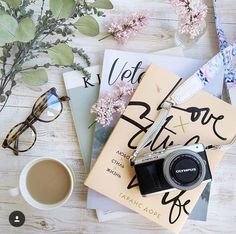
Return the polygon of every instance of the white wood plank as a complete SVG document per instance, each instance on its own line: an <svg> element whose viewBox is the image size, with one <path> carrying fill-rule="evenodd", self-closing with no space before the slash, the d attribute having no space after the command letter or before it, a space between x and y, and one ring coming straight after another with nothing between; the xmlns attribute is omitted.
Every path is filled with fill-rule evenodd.
<svg viewBox="0 0 236 234"><path fill-rule="evenodd" d="M140 216L135 214L105 223L98 223L94 211L85 209L87 189L83 184L86 175L72 121L69 105L65 104L64 112L55 122L47 124L37 123L36 127L38 134L38 138L34 148L18 157L13 156L11 151L0 148L0 233L14 234L51 233L111 233L152 234L156 233L167 234L168 231ZM168 0L137 0L133 1L121 0L111 0L116 8L111 11L106 11L108 17L99 19L101 27L101 34L94 38L89 38L77 33L71 44L75 47L84 48L90 57L93 65L102 63L104 49L116 49L150 53L174 46L174 36L177 20L175 13ZM61 159L74 169L77 179L75 189L71 198L65 206L49 212L35 210L25 203L21 197L13 198L8 195L8 189L16 186L20 172L26 163L37 157L50 156ZM229 151L216 171L212 185L207 222L187 221L182 232L187 234L191 233L195 234L202 233L206 234L219 233L235 233L236 225L236 187L234 183L236 176L236 147ZM65 95L65 90L62 78L61 71L54 69L49 69L49 83L41 87L41 92L36 92L24 86L20 80L15 88L6 108L0 115L0 142L2 142L9 129L16 124L24 120L31 110L33 103L40 94L55 85L60 95ZM106 27L112 18L118 15L123 15L138 10L149 10L151 17L149 25L125 46L120 46L111 37L101 42L97 41L106 33ZM205 0L209 8L207 19L208 25L207 32L200 40L194 48L184 51L186 57L206 59L211 57L218 51L213 14L212 0ZM219 1L219 9L224 29L230 41L236 40L236 6L233 0ZM10 226L7 218L11 212L18 209L24 212L26 216L26 222L24 226L16 229ZM40 8L40 1L36 1L34 8L38 13ZM45 56L41 56L38 63L45 63Z"/></svg>

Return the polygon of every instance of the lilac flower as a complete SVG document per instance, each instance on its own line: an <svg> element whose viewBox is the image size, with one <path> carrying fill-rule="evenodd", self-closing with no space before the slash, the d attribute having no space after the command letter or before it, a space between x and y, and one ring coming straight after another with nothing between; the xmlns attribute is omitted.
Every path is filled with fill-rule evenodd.
<svg viewBox="0 0 236 234"><path fill-rule="evenodd" d="M95 120L105 127L106 126L110 124L110 123L113 119L113 113L115 112L114 105L114 100L111 96L107 95L103 95L98 101L98 102L93 105L91 109L91 113L96 113L96 118ZM117 107L117 102L116 105Z"/></svg>
<svg viewBox="0 0 236 234"><path fill-rule="evenodd" d="M194 39L195 38L204 30L205 26L203 22L189 22L191 23L185 22L181 22L180 26L179 31L181 34L189 34L191 39Z"/></svg>
<svg viewBox="0 0 236 234"><path fill-rule="evenodd" d="M117 96L124 96L128 95L129 96L133 94L134 90L133 86L132 85L132 84L122 81L120 81L120 82L116 84L115 89L116 93L117 91Z"/></svg>
<svg viewBox="0 0 236 234"><path fill-rule="evenodd" d="M108 126L111 122L113 119L113 115L114 113L118 113L122 114L124 112L125 108L125 104L123 100L115 100L114 97L113 97L109 95L104 95L93 105L91 109L91 113L95 113L96 115L96 122L98 122L104 127Z"/></svg>
<svg viewBox="0 0 236 234"><path fill-rule="evenodd" d="M115 100L113 105L114 113L118 113L123 114L125 110L126 104L124 100Z"/></svg>
<svg viewBox="0 0 236 234"><path fill-rule="evenodd" d="M134 90L131 84L130 84L126 82L122 81L118 83L117 83L114 88L114 92L111 94L106 94L100 97L97 102L93 105L91 109L91 113L95 113L96 117L95 121L99 123L104 127L109 126L110 124L114 118L114 114L122 114L125 110L126 105L127 105L126 97L128 97L132 95L134 91Z"/></svg>
<svg viewBox="0 0 236 234"><path fill-rule="evenodd" d="M120 44L124 44L128 41L130 37L136 35L141 29L141 28L147 24L148 18L147 13L143 12L136 12L138 13L134 13L129 16L126 17L122 16L118 17L109 25L108 30L109 35L101 39L102 40L110 36L113 36L115 40L117 40Z"/></svg>
<svg viewBox="0 0 236 234"><path fill-rule="evenodd" d="M207 7L204 3L203 0L170 0L171 4L176 8L176 12L180 20L180 25L179 32L182 34L187 34L189 35L191 39L193 39L202 33L204 29L205 25L205 20L207 13Z"/></svg>

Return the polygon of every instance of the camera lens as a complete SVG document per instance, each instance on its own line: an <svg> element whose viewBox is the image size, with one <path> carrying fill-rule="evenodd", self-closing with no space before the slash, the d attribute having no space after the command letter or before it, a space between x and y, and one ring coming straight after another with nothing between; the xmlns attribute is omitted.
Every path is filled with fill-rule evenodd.
<svg viewBox="0 0 236 234"><path fill-rule="evenodd" d="M163 173L166 180L169 184L175 188L182 190L189 190L194 188L201 184L205 177L206 171L204 160L200 157L200 155L193 151L189 150L177 150L177 151L170 153L166 158L164 162L163 169Z"/></svg>
<svg viewBox="0 0 236 234"><path fill-rule="evenodd" d="M197 162L190 157L186 156L188 155L184 155L180 158L179 158L175 161L174 162L172 166L171 173L176 180L177 181L180 183L189 183L194 182L197 178L198 177L200 168L198 166ZM187 168L189 169L186 169Z"/></svg>

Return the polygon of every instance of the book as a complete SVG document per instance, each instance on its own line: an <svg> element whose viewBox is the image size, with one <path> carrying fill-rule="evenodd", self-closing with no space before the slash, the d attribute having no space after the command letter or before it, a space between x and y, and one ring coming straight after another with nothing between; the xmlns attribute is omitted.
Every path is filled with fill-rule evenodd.
<svg viewBox="0 0 236 234"><path fill-rule="evenodd" d="M77 71L73 71L67 72L63 74L64 80L65 85L67 93L70 98L70 103L72 115L77 136L79 141L81 153L86 171L88 173L90 169L92 148L94 131L94 125L90 126L95 120L95 116L89 113L92 106L97 100L99 92L100 78L101 69L100 66L94 66L86 69L91 75L90 79L86 78L81 72Z"/></svg>
<svg viewBox="0 0 236 234"><path fill-rule="evenodd" d="M84 164L87 172L89 171L91 157L92 145L94 130L94 125L89 130L88 126L95 120L95 116L90 113L90 109L93 104L97 100L98 96L100 80L101 66L94 66L86 69L91 73L91 79L89 80L89 84L85 82L88 81L81 72L77 71L73 71L67 72L63 74L65 86L67 91L67 93L71 100L70 104L75 127L78 139L80 144L80 148ZM131 213L125 212L106 210L96 210L97 217L99 222L103 222L126 216ZM203 220L207 213L205 211L207 207L207 203L202 202L196 206L196 212L192 212L191 214L194 218L198 217L199 220ZM201 207L200 212L198 207Z"/></svg>
<svg viewBox="0 0 236 234"><path fill-rule="evenodd" d="M130 212L126 212L116 211L107 210L103 211L104 210L98 210L97 208L96 212L97 216L99 222L104 222L112 220L123 217L130 215Z"/></svg>
<svg viewBox="0 0 236 234"><path fill-rule="evenodd" d="M138 188L134 170L130 165L129 159L133 151L142 137L145 131L153 122L158 114L158 108L172 90L178 85L181 80L179 76L158 65L152 65L145 74L123 115L112 132L106 144L103 148L98 158L86 180L85 185L155 222L172 231L177 233L180 231L200 196L206 186L204 183L192 190L186 191L181 191L177 190L166 193L148 197L142 197ZM147 150L151 151L174 144L191 144L200 142L206 145L217 144L225 144L231 142L235 135L236 131L236 127L234 121L236 114L236 109L223 101L203 91L201 91L184 104L172 108L170 113L162 129L156 136L154 140L148 144ZM207 150L208 159L212 173L224 154L222 150Z"/></svg>
<svg viewBox="0 0 236 234"><path fill-rule="evenodd" d="M228 89L228 91L230 102L233 106L236 106L236 87L232 87Z"/></svg>
<svg viewBox="0 0 236 234"><path fill-rule="evenodd" d="M91 78L87 79L81 72L77 71L73 71L67 72L63 74L65 86L67 91L67 95L71 98L70 104L75 127L80 146L80 149L82 156L85 168L88 173L90 169L92 146L94 131L94 125L90 125L95 121L95 116L91 114L90 110L93 104L97 101L99 90L100 81L101 67L97 65L87 68L87 71L91 73ZM97 217L99 222L103 222L126 216L130 213L124 212L118 212L107 210L96 210Z"/></svg>
<svg viewBox="0 0 236 234"><path fill-rule="evenodd" d="M128 80L124 78L129 73L130 76L129 83L133 83L134 87L137 87L137 80L145 71L152 62L161 64L164 67L176 73L185 79L187 78L206 61L181 57L153 54L133 53L124 51L110 50L106 50L104 56L102 75L102 79L100 87L100 92L99 96L113 91L114 87L122 78ZM107 209L112 210L127 211L127 208L122 206L93 190L88 189L87 208L92 209ZM102 127L98 122L96 125L93 146L91 164L93 165L110 134L120 116L116 116L116 120L106 128ZM220 96L223 84L223 75L220 73L216 83L214 86L208 86L207 91L218 97ZM201 220L206 220L206 213L207 207L202 205L205 204L205 200L200 198L199 202L201 207L205 207L200 216L198 212L192 214L191 218L197 217ZM179 49L177 53L180 53ZM210 191L208 188L206 191Z"/></svg>
<svg viewBox="0 0 236 234"><path fill-rule="evenodd" d="M77 135L79 140L82 157L85 165L86 171L89 171L91 156L91 152L94 129L94 126L88 127L94 120L94 115L90 114L90 109L93 103L97 100L99 90L101 67L99 66L95 66L86 69L92 74L91 79L88 80L81 72L75 71L67 72L63 74L64 80L68 95L71 99L71 108ZM122 212L117 212L105 209L110 207L102 207L102 210L97 210L97 214L99 222L105 221L124 216L129 214ZM200 199L198 204L196 205L196 213L195 210L191 213L191 218L201 220L206 220L207 211L207 206L206 199ZM170 49L166 50L169 54L171 53L177 54ZM160 53L164 53L164 51L160 51ZM181 55L178 51L177 55ZM201 209L197 208L197 207L201 207ZM114 209L114 205L112 208ZM81 102L79 101L84 100ZM201 210L201 212L198 211Z"/></svg>

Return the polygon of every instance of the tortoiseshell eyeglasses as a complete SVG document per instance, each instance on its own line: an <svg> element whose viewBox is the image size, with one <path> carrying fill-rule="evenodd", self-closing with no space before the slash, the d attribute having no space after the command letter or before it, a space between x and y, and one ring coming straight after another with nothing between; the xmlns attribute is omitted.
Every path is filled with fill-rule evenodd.
<svg viewBox="0 0 236 234"><path fill-rule="evenodd" d="M3 148L8 148L12 150L16 156L21 152L25 152L32 148L36 141L37 137L36 130L33 125L37 120L41 122L45 122L46 123L51 122L58 118L62 112L63 108L62 102L70 100L68 96L59 97L56 92L56 88L52 88L46 92L38 98L33 107L31 113L24 122L18 124L12 128L6 137L2 145Z"/></svg>

